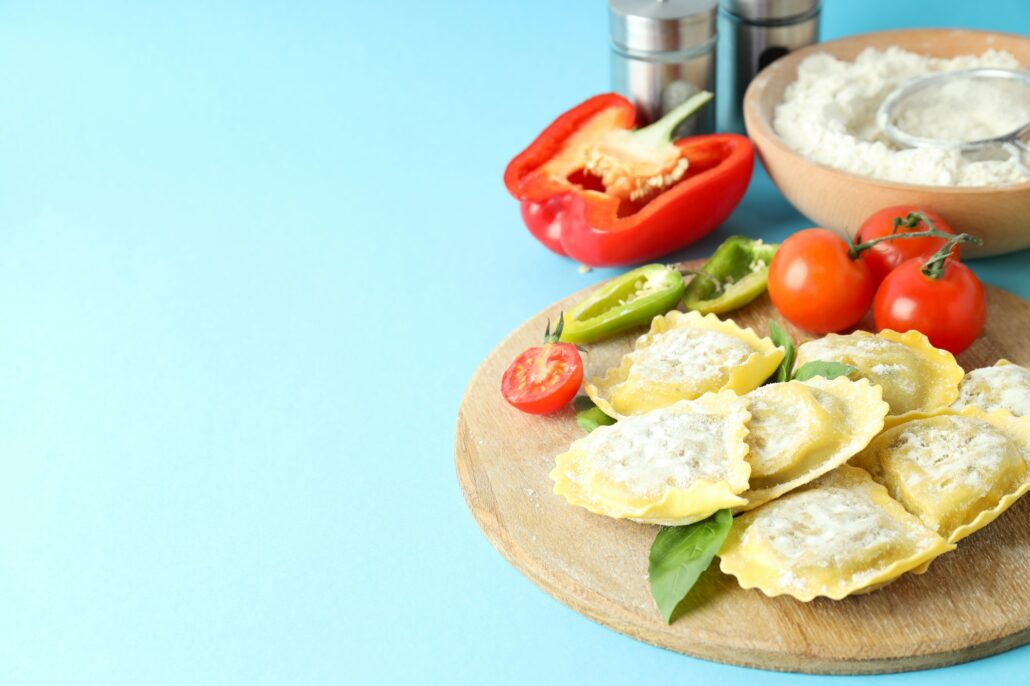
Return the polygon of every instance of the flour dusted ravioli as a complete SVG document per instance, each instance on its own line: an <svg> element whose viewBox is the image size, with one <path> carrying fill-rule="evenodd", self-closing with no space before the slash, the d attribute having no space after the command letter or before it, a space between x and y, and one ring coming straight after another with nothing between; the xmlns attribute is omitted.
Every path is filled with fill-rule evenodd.
<svg viewBox="0 0 1030 686"><path fill-rule="evenodd" d="M845 335L832 334L802 344L798 349L797 366L816 360L841 362L856 367L860 376L883 388L883 399L890 405L890 415L895 416L912 411L929 411L950 405L958 396L958 388L963 372L951 353L933 347L922 333L913 330L902 334L887 329L876 334L860 331Z"/></svg>
<svg viewBox="0 0 1030 686"><path fill-rule="evenodd" d="M875 438L851 463L865 469L911 512L949 541L956 542L993 521L1030 488L1030 418L1016 418L1004 410L987 413L972 406L959 411L943 409L931 414L920 413L901 421Z"/></svg>
<svg viewBox="0 0 1030 686"><path fill-rule="evenodd" d="M750 469L745 459L748 412L744 400L729 390L692 401L684 401L648 414L624 419L611 426L601 427L573 443L568 451L558 456L551 477L555 481L554 493L564 496L569 503L609 517L633 519L645 523L680 525L704 519L719 509L743 505L746 501L737 495L747 489Z"/></svg>
<svg viewBox="0 0 1030 686"><path fill-rule="evenodd" d="M1018 417L1030 415L1030 370L1003 359L997 362L995 366L974 370L964 377L959 387L959 398L951 407L958 408L969 406L974 406L989 412L998 409L1003 409Z"/></svg>
<svg viewBox="0 0 1030 686"><path fill-rule="evenodd" d="M585 386L586 392L600 408L611 416L620 417L641 414L687 399L695 399L709 392L728 390L741 394L756 388L770 376L782 360L784 352L767 338L760 338L750 328L742 329L730 320L723 321L713 314L703 316L693 311L686 313L675 311L654 318L650 332L637 340L633 351L623 357L620 366L610 369L603 378L590 380Z"/></svg>
<svg viewBox="0 0 1030 686"><path fill-rule="evenodd" d="M889 406L882 400L882 389L863 378L856 382L843 377L830 380L823 377L816 377L805 382L794 381L763 386L747 394L748 410L752 414L747 441L750 447L747 459L751 466L750 490L742 495L749 502L737 510L752 509L817 478L842 464L864 447L882 429Z"/></svg>
<svg viewBox="0 0 1030 686"><path fill-rule="evenodd" d="M921 574L932 559L956 547L929 529L888 495L886 489L873 481L865 471L844 465L808 485L736 518L719 555L721 570L736 577L743 588L757 588L769 596L788 594L804 602L819 596L839 599L851 594L874 590L909 571Z"/></svg>

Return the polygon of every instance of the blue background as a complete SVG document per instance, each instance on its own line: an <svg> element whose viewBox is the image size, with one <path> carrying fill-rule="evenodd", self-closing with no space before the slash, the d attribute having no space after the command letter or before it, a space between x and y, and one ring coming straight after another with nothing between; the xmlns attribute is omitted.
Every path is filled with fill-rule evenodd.
<svg viewBox="0 0 1030 686"><path fill-rule="evenodd" d="M606 13L603 1L554 2L258 3L4 3L0 10L0 575L0 681L7 683L527 683L835 683L839 681L759 672L690 659L628 639L582 618L534 587L492 549L465 508L453 471L453 426L462 391L479 362L508 331L544 306L613 272L581 273L531 240L501 182L502 167L557 113L607 87ZM823 37L926 24L1030 32L1030 9L1025 1L827 0ZM747 198L723 229L684 254L701 257L732 231L777 240L806 225L758 171ZM949 670L867 680L878 683L1019 682L1030 668L1030 647ZM975 264L982 279L1030 298L1026 252Z"/></svg>

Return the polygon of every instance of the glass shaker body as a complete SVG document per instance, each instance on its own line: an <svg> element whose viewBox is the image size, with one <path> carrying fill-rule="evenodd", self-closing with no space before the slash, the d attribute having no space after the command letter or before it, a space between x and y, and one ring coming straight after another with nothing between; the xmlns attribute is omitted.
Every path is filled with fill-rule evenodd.
<svg viewBox="0 0 1030 686"><path fill-rule="evenodd" d="M716 55L713 44L710 49L702 54L691 57L676 55L665 58L631 56L612 48L611 77L614 90L631 100L636 105L639 125L653 122L700 90L715 91ZM711 132L715 130L715 103L709 105L678 128L675 134L679 137Z"/></svg>
<svg viewBox="0 0 1030 686"><path fill-rule="evenodd" d="M700 90L715 92L716 78L716 44L717 0L609 0L611 28L611 76L613 89L631 100L637 108L637 125L645 125L654 121ZM677 137L715 131L715 103L711 103L685 122L676 131Z"/></svg>
<svg viewBox="0 0 1030 686"><path fill-rule="evenodd" d="M723 61L719 84L723 98L719 110L719 123L722 130L743 133L742 104L745 92L752 79L771 62L795 50L818 42L821 6L818 0L723 0L719 19L720 57Z"/></svg>

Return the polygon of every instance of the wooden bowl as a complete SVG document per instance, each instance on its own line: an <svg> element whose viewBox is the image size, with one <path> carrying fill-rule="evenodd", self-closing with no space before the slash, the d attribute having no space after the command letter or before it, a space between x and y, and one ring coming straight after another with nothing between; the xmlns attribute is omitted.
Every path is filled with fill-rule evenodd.
<svg viewBox="0 0 1030 686"><path fill-rule="evenodd" d="M1023 66L1030 64L1030 38L1011 34L967 30L922 29L889 31L853 36L804 48L775 61L755 78L746 92L743 107L746 127L772 180L791 203L814 224L852 235L868 216L885 207L896 205L918 205L938 212L957 230L972 233L984 240L983 246L975 249L963 247L963 253L974 257L1000 254L1030 247L1030 182L1002 187L942 187L899 183L860 176L809 160L788 146L773 130L772 121L775 108L782 101L785 88L796 79L798 63L812 54L826 53L851 62L867 46L882 49L895 45L916 53L945 58L997 49L1011 52Z"/></svg>

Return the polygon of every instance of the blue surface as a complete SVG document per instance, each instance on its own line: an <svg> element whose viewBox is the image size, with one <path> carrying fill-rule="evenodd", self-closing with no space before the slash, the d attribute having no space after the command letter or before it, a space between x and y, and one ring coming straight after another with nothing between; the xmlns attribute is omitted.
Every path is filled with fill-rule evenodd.
<svg viewBox="0 0 1030 686"><path fill-rule="evenodd" d="M0 10L0 428L0 682L33 684L288 683L618 683L821 684L842 681L759 672L699 661L647 646L591 623L539 591L491 549L464 506L452 468L454 418L466 382L487 352L516 324L564 295L612 274L604 269L584 275L531 240L500 180L503 165L557 113L608 85L604 2L556 3L230 3L4 3ZM824 38L883 28L935 24L1030 32L1030 9L1025 2L826 1ZM684 253L700 257L732 231L778 239L805 225L759 172L744 203L720 232ZM878 684L1018 683L1030 668L1030 647L948 670L866 680ZM1023 253L974 265L985 280L1030 298L1030 255Z"/></svg>

